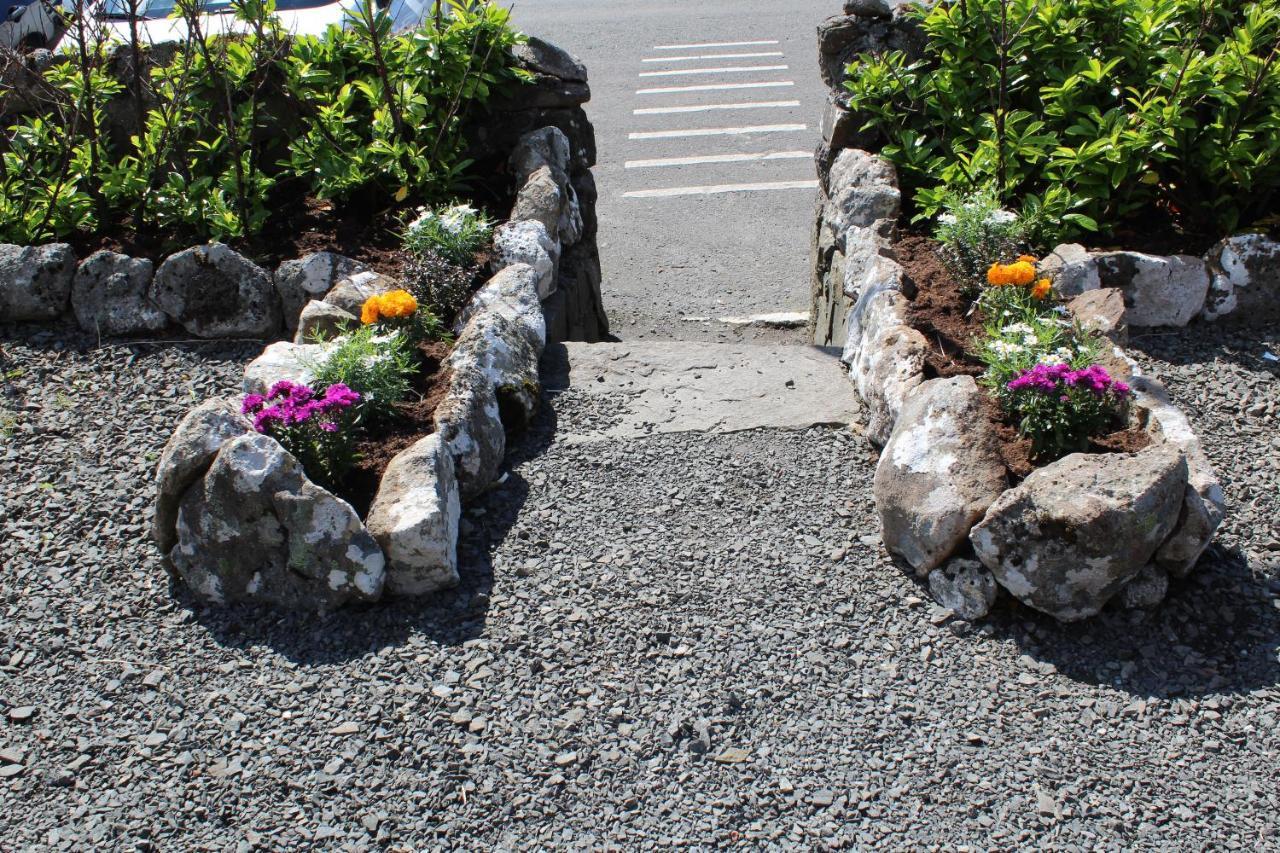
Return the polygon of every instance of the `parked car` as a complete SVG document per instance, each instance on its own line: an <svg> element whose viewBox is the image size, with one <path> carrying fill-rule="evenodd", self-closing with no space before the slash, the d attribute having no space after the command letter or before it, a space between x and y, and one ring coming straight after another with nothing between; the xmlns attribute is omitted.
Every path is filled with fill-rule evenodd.
<svg viewBox="0 0 1280 853"><path fill-rule="evenodd" d="M67 20L60 6L51 0L0 0L0 47L17 50L54 47L65 30Z"/></svg>
<svg viewBox="0 0 1280 853"><path fill-rule="evenodd" d="M276 0L276 15L287 32L302 35L320 35L331 25L342 26L350 13L358 12L359 0ZM172 17L176 0L133 0L140 41L152 43L184 40L186 33L186 23L179 18ZM434 5L434 0L375 0L379 6L388 8L396 32L417 27L426 21ZM239 31L242 25L235 20L231 0L208 0L200 23L204 33L224 34ZM130 39L130 0L107 0L102 8L109 26L122 41Z"/></svg>

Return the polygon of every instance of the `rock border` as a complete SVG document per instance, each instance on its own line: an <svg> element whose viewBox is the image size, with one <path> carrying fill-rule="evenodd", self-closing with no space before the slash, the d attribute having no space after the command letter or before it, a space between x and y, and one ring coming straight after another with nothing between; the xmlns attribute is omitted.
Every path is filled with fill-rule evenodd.
<svg viewBox="0 0 1280 853"><path fill-rule="evenodd" d="M538 263L551 253L544 242L504 244L502 235L540 234L553 243L581 228L580 212L568 175L570 151L566 136L550 126L524 135L514 149L509 165L523 182L511 220L498 229L496 273L475 293L456 322L457 344L447 359L451 385L435 413L435 431L392 458L363 523L349 504L308 480L295 459L271 437L256 433L233 399L208 400L186 415L167 444L158 469L153 535L172 574L206 603L256 602L289 609L328 610L352 603L426 594L458 584L457 537L462 502L485 491L497 477L504 454L507 430L527 425L539 402L538 362L548 339L542 294L555 272ZM279 379L307 382L310 366L323 359L328 345L303 342L309 332L355 324L359 305L367 296L395 287L394 280L352 266L348 258L311 256L294 270L299 293L314 296L301 310L296 342L275 342L245 368L244 392L261 392Z"/></svg>

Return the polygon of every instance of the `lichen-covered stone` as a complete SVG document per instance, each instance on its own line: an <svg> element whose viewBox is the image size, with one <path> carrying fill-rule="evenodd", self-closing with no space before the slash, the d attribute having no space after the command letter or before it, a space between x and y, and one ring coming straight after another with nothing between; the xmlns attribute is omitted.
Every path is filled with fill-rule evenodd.
<svg viewBox="0 0 1280 853"><path fill-rule="evenodd" d="M285 341L270 344L262 353L245 367L242 388L246 394L266 394L274 383L285 380L300 384L309 385L313 380L315 369L323 363L329 353L333 350L334 344L301 344Z"/></svg>
<svg viewBox="0 0 1280 853"><path fill-rule="evenodd" d="M1063 621L1075 621L1094 615L1147 565L1174 528L1187 484L1187 462L1180 451L1160 444L1134 454L1073 454L1032 472L1022 483L1001 495L969 535L978 557L991 570L1002 586L1024 603Z"/></svg>
<svg viewBox="0 0 1280 853"><path fill-rule="evenodd" d="M1056 290L1063 297L1070 298L1098 289L1102 286L1097 261L1084 246L1077 244L1063 244L1056 247L1038 263L1038 269L1041 274L1051 279Z"/></svg>
<svg viewBox="0 0 1280 853"><path fill-rule="evenodd" d="M495 272L515 264L526 264L535 271L539 296L544 300L556 290L556 270L560 255L560 246L541 221L533 220L506 222L496 230L494 238L495 257L492 264Z"/></svg>
<svg viewBox="0 0 1280 853"><path fill-rule="evenodd" d="M86 331L108 336L117 336L160 331L168 324L168 317L148 298L148 291L153 275L152 261L103 250L94 253L81 263L74 276L71 298L71 304L79 326Z"/></svg>
<svg viewBox="0 0 1280 853"><path fill-rule="evenodd" d="M348 603L377 600L386 580L383 554L350 505L308 480L298 461L271 437L254 433L227 440L220 448L207 473L187 490L178 507L177 543L169 554L175 572L199 598L211 603L263 602L287 609L327 611Z"/></svg>
<svg viewBox="0 0 1280 853"><path fill-rule="evenodd" d="M495 480L505 452L505 431L496 392L492 383L478 364L472 362L460 368L455 367L450 378L450 387L445 399L437 408L434 415L436 430L455 461L455 472L463 499L469 499L483 492Z"/></svg>
<svg viewBox="0 0 1280 853"><path fill-rule="evenodd" d="M158 267L151 284L149 299L190 334L203 338L241 337L246 338L269 338L277 335L281 327L280 301L270 274L224 244L215 243L191 248L171 255Z"/></svg>
<svg viewBox="0 0 1280 853"><path fill-rule="evenodd" d="M392 278L370 271L361 271L340 279L324 297L324 301L354 316L359 317L364 304L371 296L402 288L401 283Z"/></svg>
<svg viewBox="0 0 1280 853"><path fill-rule="evenodd" d="M1280 317L1280 243L1264 234L1244 234L1230 237L1216 245L1206 256L1213 276L1211 286L1201 315L1212 321L1233 312L1252 321L1265 321Z"/></svg>
<svg viewBox="0 0 1280 853"><path fill-rule="evenodd" d="M387 562L386 592L400 596L421 595L456 585L459 579L456 548L460 510L459 494L452 455L438 434L431 434L395 456L387 467L366 519L367 528L381 547Z"/></svg>
<svg viewBox="0 0 1280 853"><path fill-rule="evenodd" d="M965 558L953 558L929 573L928 584L931 596L940 606L950 609L960 618L971 621L985 617L997 600L998 586L994 577L979 561Z"/></svg>
<svg viewBox="0 0 1280 853"><path fill-rule="evenodd" d="M962 376L924 382L905 402L878 464L872 484L885 547L923 577L951 557L964 542L971 528L1006 489L1006 474L991 430L981 407L978 388L972 377Z"/></svg>
<svg viewBox="0 0 1280 853"><path fill-rule="evenodd" d="M69 303L76 266L74 253L69 244L52 244L37 246L23 246L0 244L0 322L48 321L59 318L66 310Z"/></svg>
<svg viewBox="0 0 1280 853"><path fill-rule="evenodd" d="M928 344L922 334L905 322L907 301L900 293L890 290L877 292L868 302L861 301L850 313L850 342L855 341L852 331L857 325L859 345L851 350L847 344L846 353L851 359L849 366L850 377L868 409L867 438L880 447L886 443L907 401L924 381L924 365Z"/></svg>
<svg viewBox="0 0 1280 853"><path fill-rule="evenodd" d="M331 340L359 326L360 322L358 317L336 306L321 300L312 300L305 305L298 317L294 343L301 344Z"/></svg>
<svg viewBox="0 0 1280 853"><path fill-rule="evenodd" d="M1205 304L1210 282L1208 267L1201 258L1179 255L1169 257L1122 251L1094 254L1102 286L1119 288L1123 292L1129 325L1144 327L1184 326L1200 313Z"/></svg>
<svg viewBox="0 0 1280 853"><path fill-rule="evenodd" d="M517 264L499 271L475 293L460 313L454 327L454 334L461 334L470 320L481 313L494 312L502 314L518 325L526 339L540 353L546 343L546 323L541 309L536 286L536 274L529 265Z"/></svg>
<svg viewBox="0 0 1280 853"><path fill-rule="evenodd" d="M285 327L290 332L294 332L300 324L300 313L309 302L323 299L339 281L357 273L368 271L364 264L333 252L324 251L309 254L299 259L284 261L277 269L273 280L280 297Z"/></svg>
<svg viewBox="0 0 1280 853"><path fill-rule="evenodd" d="M473 318L462 332L448 360L451 369L469 376L478 373L493 389L497 397L503 423L512 428L523 427L532 417L537 407L540 390L538 363L540 352L525 336L522 326L500 313L484 312Z"/></svg>

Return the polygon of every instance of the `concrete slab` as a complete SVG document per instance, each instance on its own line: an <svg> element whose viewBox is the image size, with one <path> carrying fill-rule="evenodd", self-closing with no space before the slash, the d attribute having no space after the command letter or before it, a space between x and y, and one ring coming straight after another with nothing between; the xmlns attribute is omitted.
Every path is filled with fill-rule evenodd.
<svg viewBox="0 0 1280 853"><path fill-rule="evenodd" d="M761 428L802 429L817 425L850 425L859 411L855 392L839 362L839 351L792 345L752 345L645 341L607 344L568 343L549 357L544 378L550 391L565 390L607 399L608 416L596 426L579 425L557 439L574 443L620 439L665 433L689 432L724 433Z"/></svg>

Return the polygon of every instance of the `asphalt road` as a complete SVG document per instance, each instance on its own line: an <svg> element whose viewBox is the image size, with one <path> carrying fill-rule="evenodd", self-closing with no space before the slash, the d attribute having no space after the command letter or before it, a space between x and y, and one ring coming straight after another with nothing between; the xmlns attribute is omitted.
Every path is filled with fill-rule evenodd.
<svg viewBox="0 0 1280 853"><path fill-rule="evenodd" d="M802 332L744 332L718 319L778 312L807 312L809 301L809 233L816 190L812 152L819 140L818 123L826 91L818 75L815 26L840 9L832 0L715 0L688 3L665 0L521 0L513 11L518 26L579 56L589 69L593 97L586 109L597 131L600 232L605 304L613 332L624 339L740 340L802 340ZM763 189L722 191L711 194L644 195L753 184L777 185ZM685 132L748 128L770 130L689 135ZM711 162L651 162L692 159Z"/></svg>

